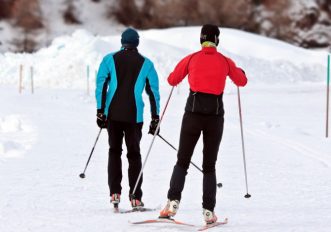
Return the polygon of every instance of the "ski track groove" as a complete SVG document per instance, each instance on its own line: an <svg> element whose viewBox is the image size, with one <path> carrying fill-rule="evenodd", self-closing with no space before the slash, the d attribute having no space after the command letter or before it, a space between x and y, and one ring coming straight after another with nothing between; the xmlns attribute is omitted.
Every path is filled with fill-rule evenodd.
<svg viewBox="0 0 331 232"><path fill-rule="evenodd" d="M255 136L264 137L262 138L279 144L280 144L301 154L311 159L319 162L322 166L326 168L330 168L331 164L330 166L330 162L320 157L324 155L324 153L320 153L302 144L289 139L280 138L279 136L272 135L260 129L249 129L248 128L247 133L252 135Z"/></svg>

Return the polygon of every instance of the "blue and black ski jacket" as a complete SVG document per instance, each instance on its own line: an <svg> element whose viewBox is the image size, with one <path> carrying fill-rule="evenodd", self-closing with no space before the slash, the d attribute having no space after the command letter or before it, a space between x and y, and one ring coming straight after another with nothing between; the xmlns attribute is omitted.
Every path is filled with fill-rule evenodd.
<svg viewBox="0 0 331 232"><path fill-rule="evenodd" d="M109 54L103 58L98 71L96 82L96 88L95 93L97 105L97 109L104 113L110 120L134 123L139 123L143 122L143 113L144 103L142 98L142 94L144 87L149 97L152 117L156 117L159 115L160 101L158 76L153 64L149 59L139 54L137 48L122 48L120 51Z"/></svg>

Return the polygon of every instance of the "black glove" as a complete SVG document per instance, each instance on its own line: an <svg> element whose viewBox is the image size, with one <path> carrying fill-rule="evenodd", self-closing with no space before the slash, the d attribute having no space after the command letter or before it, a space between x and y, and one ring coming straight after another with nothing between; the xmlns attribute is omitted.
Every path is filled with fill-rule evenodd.
<svg viewBox="0 0 331 232"><path fill-rule="evenodd" d="M158 124L160 120L159 121L159 116L153 116L149 127L149 130L148 134L150 134L154 135L157 128ZM157 133L157 135L158 135L160 131L160 127Z"/></svg>
<svg viewBox="0 0 331 232"><path fill-rule="evenodd" d="M103 112L102 110L98 109L97 112L97 119L96 121L98 126L100 126L98 127L102 129L103 128L107 128L107 121L106 117Z"/></svg>

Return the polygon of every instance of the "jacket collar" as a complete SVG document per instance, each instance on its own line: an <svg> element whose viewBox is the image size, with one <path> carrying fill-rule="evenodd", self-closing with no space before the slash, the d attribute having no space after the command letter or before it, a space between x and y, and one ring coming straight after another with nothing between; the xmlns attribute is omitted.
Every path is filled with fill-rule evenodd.
<svg viewBox="0 0 331 232"><path fill-rule="evenodd" d="M209 53L212 53L217 52L217 51L216 47L202 47L201 51Z"/></svg>
<svg viewBox="0 0 331 232"><path fill-rule="evenodd" d="M214 43L209 41L206 41L201 44L203 48L204 47L216 47L218 46Z"/></svg>
<svg viewBox="0 0 331 232"><path fill-rule="evenodd" d="M130 51L138 51L137 47L133 46L123 46L122 45L121 50Z"/></svg>

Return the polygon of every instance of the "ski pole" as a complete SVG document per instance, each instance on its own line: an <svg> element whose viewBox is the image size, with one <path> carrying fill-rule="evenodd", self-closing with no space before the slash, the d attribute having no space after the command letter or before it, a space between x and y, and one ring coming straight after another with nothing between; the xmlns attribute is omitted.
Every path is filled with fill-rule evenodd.
<svg viewBox="0 0 331 232"><path fill-rule="evenodd" d="M144 161L138 177L136 181L135 186L133 190L132 194L130 194L130 198L133 199L135 199L135 194L137 187L142 175L144 167L145 167L147 160L151 151L151 149L153 145L155 138L157 135L159 131L160 125L162 121L164 115L169 103L171 97L174 89L174 87L172 87L171 91L168 98L165 106L162 113L156 129L154 133L153 138L150 145L146 155L146 157Z"/></svg>
<svg viewBox="0 0 331 232"><path fill-rule="evenodd" d="M102 130L102 128L100 128L100 130L98 134L93 147L90 154L84 170L83 173L82 173L78 176L81 178L85 178L85 172L89 163L95 147L98 140L101 132Z"/></svg>
<svg viewBox="0 0 331 232"><path fill-rule="evenodd" d="M246 164L245 149L244 142L243 127L242 116L241 107L240 94L239 87L237 87L238 99L239 112L240 120L241 133L242 147L243 155L244 169L245 173L246 189L247 193L246 194L244 197L246 198L250 198L252 196L248 193L248 189L247 172Z"/></svg>
<svg viewBox="0 0 331 232"><path fill-rule="evenodd" d="M330 76L330 54L328 54L327 63L327 92L326 109L326 138L328 138L329 121L329 92ZM331 49L330 47L330 51L331 53Z"/></svg>
<svg viewBox="0 0 331 232"><path fill-rule="evenodd" d="M159 134L158 136L166 143L176 151L178 150L163 137ZM189 162L202 173L204 172L195 164L191 161ZM222 183L217 183L217 187L220 187L218 188L222 187Z"/></svg>

